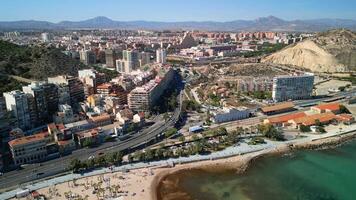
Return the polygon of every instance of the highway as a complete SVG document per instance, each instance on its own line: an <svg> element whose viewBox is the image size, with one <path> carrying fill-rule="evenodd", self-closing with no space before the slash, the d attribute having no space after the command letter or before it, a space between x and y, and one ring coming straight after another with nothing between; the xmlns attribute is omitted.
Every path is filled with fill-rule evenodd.
<svg viewBox="0 0 356 200"><path fill-rule="evenodd" d="M154 139L158 136L163 132L174 125L178 120L181 112L183 89L178 96L178 105L170 119L166 121L159 121L150 127L146 129L140 133L135 133L128 139L124 141L110 142L105 143L98 147L92 148L85 148L74 151L70 155L47 161L40 164L32 164L28 166L21 170L9 172L0 177L0 190L9 189L14 187L18 187L22 184L52 176L68 171L68 167L71 160L76 158L82 160L86 160L92 155L97 155L98 152L109 153L109 152L122 151L127 150L131 148L148 142ZM37 176L38 173L44 173L40 176Z"/></svg>

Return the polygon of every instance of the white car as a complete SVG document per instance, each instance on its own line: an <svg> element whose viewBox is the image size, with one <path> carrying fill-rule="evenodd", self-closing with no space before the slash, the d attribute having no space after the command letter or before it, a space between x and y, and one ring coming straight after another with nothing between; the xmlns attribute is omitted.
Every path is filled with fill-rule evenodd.
<svg viewBox="0 0 356 200"><path fill-rule="evenodd" d="M92 156L89 157L88 160L94 159L96 157L92 155Z"/></svg>

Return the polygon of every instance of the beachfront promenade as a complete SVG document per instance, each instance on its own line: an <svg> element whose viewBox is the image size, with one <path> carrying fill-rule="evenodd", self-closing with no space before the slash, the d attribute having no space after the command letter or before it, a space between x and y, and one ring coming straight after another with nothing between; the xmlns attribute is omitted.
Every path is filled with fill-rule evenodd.
<svg viewBox="0 0 356 200"><path fill-rule="evenodd" d="M154 167L167 167L173 164L181 164L194 162L208 160L213 160L231 157L233 156L257 152L272 150L280 146L284 145L301 144L317 140L331 137L356 131L356 124L348 126L342 126L342 130L337 126L333 127L327 133L319 135L311 134L302 134L308 136L292 140L283 142L278 142L266 140L266 144L253 145L249 145L246 143L240 143L237 145L229 147L221 151L212 153L207 155L195 155L187 157L183 157L158 161L143 163L143 162L131 164L123 165L112 169L104 168L92 171L87 173L81 174L69 174L35 183L29 183L20 187L20 188L0 194L0 199L8 199L14 197L16 193L24 189L28 189L31 191L36 190L47 187L73 180L102 174L143 168Z"/></svg>

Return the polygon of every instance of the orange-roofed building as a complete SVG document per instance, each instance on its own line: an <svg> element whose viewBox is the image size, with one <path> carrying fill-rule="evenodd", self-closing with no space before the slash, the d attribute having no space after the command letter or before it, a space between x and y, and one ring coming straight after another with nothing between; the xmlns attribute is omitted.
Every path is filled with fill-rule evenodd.
<svg viewBox="0 0 356 200"><path fill-rule="evenodd" d="M58 145L60 154L65 155L63 154L67 154L73 151L76 147L74 140L71 139L69 140L58 141Z"/></svg>
<svg viewBox="0 0 356 200"><path fill-rule="evenodd" d="M316 114L300 118L294 119L287 121L292 124L293 124L294 127L297 128L301 125L310 126L316 125L317 120L318 121L322 124L328 124L335 120L337 118L335 114L331 112L325 112L327 113Z"/></svg>
<svg viewBox="0 0 356 200"><path fill-rule="evenodd" d="M263 107L261 109L263 113L267 115L271 115L281 113L290 111L294 110L294 106L293 102L286 102L284 103L276 104L271 106Z"/></svg>
<svg viewBox="0 0 356 200"><path fill-rule="evenodd" d="M58 141L69 139L73 138L72 137L71 132L65 128L64 124L58 124L52 123L47 125L49 135L51 136L53 140L57 142Z"/></svg>
<svg viewBox="0 0 356 200"><path fill-rule="evenodd" d="M111 93L112 89L112 87L113 87L111 83L105 83L103 84L102 84L98 86L97 86L96 90L97 88L97 94L109 95Z"/></svg>
<svg viewBox="0 0 356 200"><path fill-rule="evenodd" d="M339 122L343 122L345 124L351 124L355 122L355 118L350 114L341 114L336 116L337 118L335 119Z"/></svg>
<svg viewBox="0 0 356 200"><path fill-rule="evenodd" d="M77 134L78 144L82 147L86 146L85 145L85 141L90 141L91 144L97 144L99 141L100 129L96 128L88 131L81 132Z"/></svg>
<svg viewBox="0 0 356 200"><path fill-rule="evenodd" d="M288 121L299 118L304 117L307 115L303 112L297 112L299 113L288 114L280 116L275 117L271 117L264 120L264 124L271 124L277 126L284 126L288 124Z"/></svg>
<svg viewBox="0 0 356 200"><path fill-rule="evenodd" d="M311 107L311 110L318 113L332 112L332 113L336 114L340 113L340 104L338 103L330 103L326 104L322 104L315 106Z"/></svg>
<svg viewBox="0 0 356 200"><path fill-rule="evenodd" d="M95 126L99 127L97 126L103 126L107 125L112 124L112 120L110 115L106 113L98 116L96 116L92 117L91 120L95 125Z"/></svg>
<svg viewBox="0 0 356 200"><path fill-rule="evenodd" d="M12 140L8 142L14 163L15 165L19 165L27 163L32 163L37 162L46 158L47 154L46 144L50 141L50 139L49 135L46 131L45 133L40 133L33 135L19 138Z"/></svg>

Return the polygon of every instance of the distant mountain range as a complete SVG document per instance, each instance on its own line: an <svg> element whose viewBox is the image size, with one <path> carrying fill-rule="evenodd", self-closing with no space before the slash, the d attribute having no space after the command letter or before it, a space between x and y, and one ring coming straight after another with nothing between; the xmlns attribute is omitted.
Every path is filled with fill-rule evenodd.
<svg viewBox="0 0 356 200"><path fill-rule="evenodd" d="M0 30L36 30L40 29L47 30L70 29L137 29L160 30L198 30L221 31L324 31L330 29L341 28L345 28L353 30L356 30L356 20L344 19L325 19L303 20L298 20L288 21L273 16L263 17L253 20L238 20L226 22L205 21L165 22L143 21L116 21L102 16L82 21L63 21L58 23L54 23L46 21L24 20L22 21L0 22Z"/></svg>

